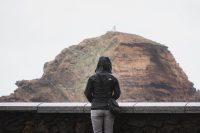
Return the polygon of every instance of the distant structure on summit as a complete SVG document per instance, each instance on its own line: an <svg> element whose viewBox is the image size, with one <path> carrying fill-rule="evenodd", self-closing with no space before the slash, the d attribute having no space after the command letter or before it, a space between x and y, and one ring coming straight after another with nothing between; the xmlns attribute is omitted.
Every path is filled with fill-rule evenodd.
<svg viewBox="0 0 200 133"><path fill-rule="evenodd" d="M116 31L116 26L114 25L111 31L114 32Z"/></svg>

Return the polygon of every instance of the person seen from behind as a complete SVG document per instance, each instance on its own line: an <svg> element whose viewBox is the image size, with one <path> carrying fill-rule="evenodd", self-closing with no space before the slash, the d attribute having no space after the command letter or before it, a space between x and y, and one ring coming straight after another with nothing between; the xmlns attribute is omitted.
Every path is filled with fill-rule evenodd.
<svg viewBox="0 0 200 133"><path fill-rule="evenodd" d="M84 93L86 97L91 104L91 117L92 125L94 133L103 133L113 133L113 128L115 116L110 112L108 106L108 102L109 98L113 98L116 100L119 98L121 93L119 83L116 77L112 75L112 65L110 60L109 57L105 57L104 56L100 57L94 74L93 75L89 77Z"/></svg>

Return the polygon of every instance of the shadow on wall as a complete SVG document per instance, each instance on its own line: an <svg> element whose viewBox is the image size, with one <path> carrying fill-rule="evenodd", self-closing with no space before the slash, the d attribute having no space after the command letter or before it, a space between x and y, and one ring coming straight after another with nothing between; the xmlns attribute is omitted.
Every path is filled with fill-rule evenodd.
<svg viewBox="0 0 200 133"><path fill-rule="evenodd" d="M90 114L83 114L79 113L73 114L70 113L62 114L55 113L51 114L46 113L42 114L18 112L0 112L0 133L93 133L92 128L90 117ZM199 123L200 121L200 114L122 114L115 120L114 129L114 133L199 133L200 129Z"/></svg>

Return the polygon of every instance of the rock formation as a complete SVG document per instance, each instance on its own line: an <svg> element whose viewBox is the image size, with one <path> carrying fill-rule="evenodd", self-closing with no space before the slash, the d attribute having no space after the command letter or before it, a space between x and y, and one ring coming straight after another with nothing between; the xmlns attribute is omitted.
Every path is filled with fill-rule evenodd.
<svg viewBox="0 0 200 133"><path fill-rule="evenodd" d="M62 50L60 54L56 56L54 60L44 64L44 72L41 78L32 80L27 80L17 81L16 84L18 87L15 92L8 96L4 96L0 98L0 101L43 101L54 102L77 101L84 101L86 100L83 94L88 77L93 74L99 57L103 55L111 58L113 69L113 73L119 80L121 88L122 94L119 100L124 101L195 101L194 96L197 90L193 87L193 83L189 81L187 77L166 46L153 41L149 40L137 35L118 32L107 32L106 34L99 37L87 39L84 40L77 45L71 46Z"/></svg>

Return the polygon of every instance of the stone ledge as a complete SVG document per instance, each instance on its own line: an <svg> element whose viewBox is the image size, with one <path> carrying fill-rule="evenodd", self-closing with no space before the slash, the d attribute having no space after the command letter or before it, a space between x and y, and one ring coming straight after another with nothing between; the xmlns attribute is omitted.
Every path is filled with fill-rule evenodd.
<svg viewBox="0 0 200 133"><path fill-rule="evenodd" d="M37 112L37 107L41 104L43 103L35 102L1 102L0 105L0 111L30 111Z"/></svg>
<svg viewBox="0 0 200 133"><path fill-rule="evenodd" d="M76 102L78 103L70 102L72 103L43 103L38 106L38 108L37 112L40 113L82 113L84 112L84 108L87 103L80 103Z"/></svg>
<svg viewBox="0 0 200 133"><path fill-rule="evenodd" d="M30 112L28 111L39 113L90 113L90 109L91 105L90 103L78 102L70 102L50 103L40 102L42 103L36 102L2 102L4 103L0 103L0 111L15 111ZM200 113L200 102L120 102L119 104L122 109L122 113Z"/></svg>

